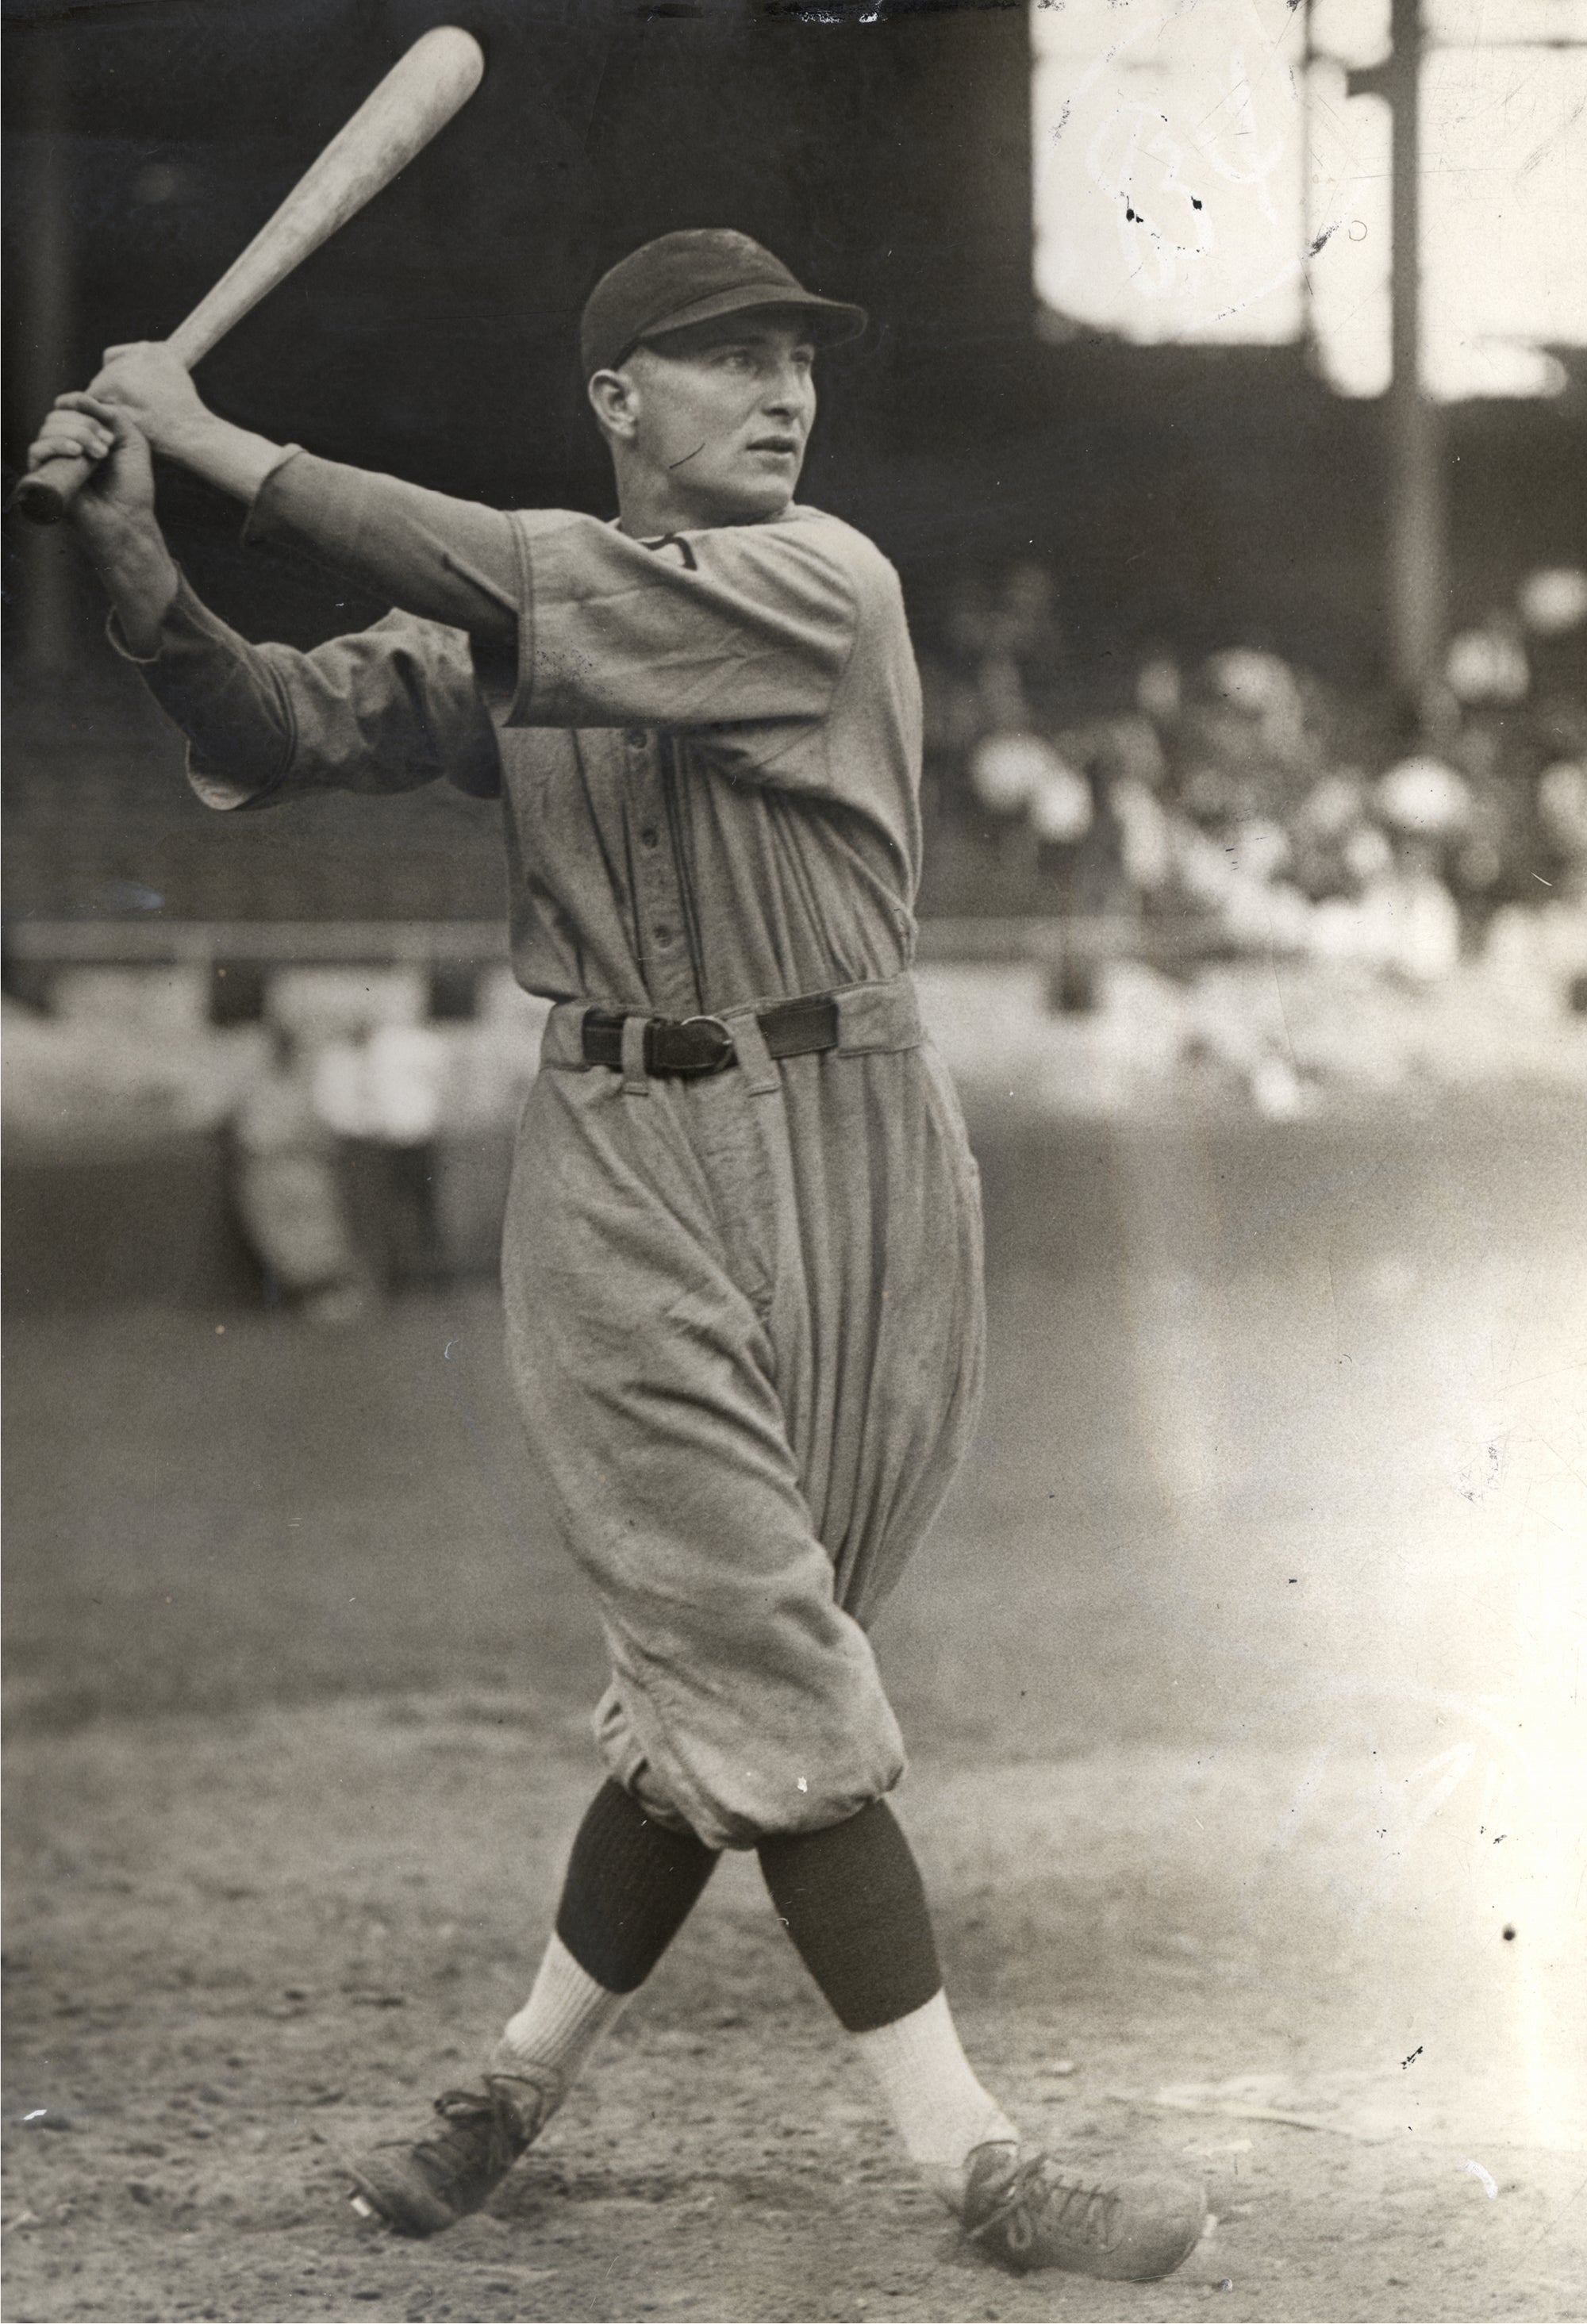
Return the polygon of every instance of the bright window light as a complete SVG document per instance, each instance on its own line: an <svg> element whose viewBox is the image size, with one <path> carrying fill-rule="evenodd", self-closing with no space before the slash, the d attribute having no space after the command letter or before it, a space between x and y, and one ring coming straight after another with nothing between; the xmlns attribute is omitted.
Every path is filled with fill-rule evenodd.
<svg viewBox="0 0 1587 2324"><path fill-rule="evenodd" d="M1439 397L1558 392L1566 377L1548 345L1587 346L1587 48L1452 47L1430 51L1423 70L1423 138L1428 194L1424 205L1423 256L1428 291L1424 316L1423 376Z"/></svg>
<svg viewBox="0 0 1587 2324"><path fill-rule="evenodd" d="M1152 0L1066 0L1063 6L1038 3L1033 11L1036 286L1046 307L1072 320L1142 341L1192 339L1275 343L1296 338L1301 327L1303 257L1299 230L1304 142L1301 14L1284 0L1204 0L1192 11Z"/></svg>
<svg viewBox="0 0 1587 2324"><path fill-rule="evenodd" d="M1049 316L1140 342L1278 344L1306 337L1322 374L1343 394L1379 395L1389 384L1390 110L1382 96L1348 92L1346 73L1380 64L1389 53L1389 0L1315 0L1308 12L1282 0L1034 0L1032 10L1036 289ZM1566 375L1553 348L1587 346L1587 0L1423 0L1428 42L1422 72L1424 383L1438 399L1557 392Z"/></svg>
<svg viewBox="0 0 1587 2324"><path fill-rule="evenodd" d="M1391 115L1387 99L1371 94L1348 96L1344 66L1319 58L1308 72L1308 328L1315 361L1329 383L1344 395L1372 396L1384 392L1390 383Z"/></svg>

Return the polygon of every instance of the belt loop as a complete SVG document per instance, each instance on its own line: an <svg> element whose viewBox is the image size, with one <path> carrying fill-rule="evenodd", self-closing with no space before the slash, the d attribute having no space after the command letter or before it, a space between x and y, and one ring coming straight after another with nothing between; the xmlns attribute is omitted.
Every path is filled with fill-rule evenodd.
<svg viewBox="0 0 1587 2324"><path fill-rule="evenodd" d="M744 1074L744 1087L749 1094L777 1093L782 1085L776 1064L770 1057L761 1029L753 1010L733 1014L725 1019L733 1032L736 1059Z"/></svg>
<svg viewBox="0 0 1587 2324"><path fill-rule="evenodd" d="M645 1038L649 1020L641 1014L631 1013L624 1017L622 1028L621 1056L624 1094L649 1097L650 1091L645 1063Z"/></svg>

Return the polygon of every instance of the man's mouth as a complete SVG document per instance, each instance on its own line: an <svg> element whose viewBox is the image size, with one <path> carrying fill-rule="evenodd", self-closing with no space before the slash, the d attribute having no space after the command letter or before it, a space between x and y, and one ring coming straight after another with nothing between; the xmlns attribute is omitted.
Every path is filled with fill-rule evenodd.
<svg viewBox="0 0 1587 2324"><path fill-rule="evenodd" d="M774 435L752 440L748 447L752 451L766 451L790 456L797 455L798 448L798 439L785 435Z"/></svg>

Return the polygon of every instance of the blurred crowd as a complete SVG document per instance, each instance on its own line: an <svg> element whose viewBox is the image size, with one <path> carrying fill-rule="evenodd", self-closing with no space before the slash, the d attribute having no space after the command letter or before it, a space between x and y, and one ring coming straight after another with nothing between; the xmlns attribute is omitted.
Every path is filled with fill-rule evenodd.
<svg viewBox="0 0 1587 2324"><path fill-rule="evenodd" d="M936 621L917 620L925 698L928 867L960 862L959 902L975 919L960 951L938 943L923 983L933 1035L960 1080L1071 1111L1124 1111L1186 1087L1186 1067L1275 1120L1308 1113L1334 1093L1528 1080L1587 1086L1587 570L1550 567L1451 643L1442 674L1412 716L1245 644L1188 664L1167 651L1101 661L1072 652L1050 573L1028 562L955 586ZM504 966L276 967L263 974L219 962L140 970L61 965L43 998L7 991L5 1073L11 1151L60 1154L198 1131L224 1151L233 1209L271 1297L326 1323L352 1317L390 1287L491 1265L514 1120L532 1076L545 1007L520 991Z"/></svg>
<svg viewBox="0 0 1587 2324"><path fill-rule="evenodd" d="M1009 891L1112 930L1117 949L1150 936L1159 958L1176 943L1187 958L1255 953L1361 963L1413 983L1428 983L1481 956L1542 982L1568 1007L1587 1010L1587 571L1556 567L1530 574L1514 599L1451 641L1444 669L1411 718L1378 697L1346 694L1269 652L1237 645L1188 667L1167 651L1143 657L1111 703L1075 673L1052 575L1029 561L994 576L964 580L922 639L928 807L937 825L992 831ZM1083 966L1063 986L1063 1005L1086 1007L1093 988Z"/></svg>
<svg viewBox="0 0 1587 2324"><path fill-rule="evenodd" d="M352 1320L392 1289L494 1268L512 1126L532 1081L548 1005L523 992L507 968L280 966L258 976L232 965L60 969L51 978L47 1007L6 996L3 1091L10 1159L26 1164L159 1148L193 1136L214 1140L224 1167L231 1211L258 1268L264 1299L328 1323Z"/></svg>

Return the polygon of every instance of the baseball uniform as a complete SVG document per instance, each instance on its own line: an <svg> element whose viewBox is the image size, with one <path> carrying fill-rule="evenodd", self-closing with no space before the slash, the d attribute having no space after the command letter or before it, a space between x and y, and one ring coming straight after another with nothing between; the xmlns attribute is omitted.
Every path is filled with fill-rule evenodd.
<svg viewBox="0 0 1587 2324"><path fill-rule="evenodd" d="M292 452L264 483L249 532L325 556L411 610L307 653L244 642L182 586L145 677L191 738L191 779L209 805L251 811L325 787L392 792L440 778L504 799L513 964L525 987L555 1001L513 1167L503 1254L509 1358L528 1443L564 1540L596 1589L614 1673L596 1725L609 1769L653 1812L718 1848L837 1823L898 1781L904 1754L864 1630L928 1526L968 1439L979 1396L983 1344L977 1179L951 1085L921 1030L909 973L919 852L919 690L896 574L861 534L815 510L641 543L588 516L558 511L503 515ZM726 1069L686 1078L645 1070L644 1019L720 1019L734 1043ZM782 1003L826 995L835 1046L775 1057L761 1018ZM590 1010L614 1028L611 1062L591 1062Z"/></svg>
<svg viewBox="0 0 1587 2324"><path fill-rule="evenodd" d="M779 1918L881 2090L909 2157L980 2246L1010 2263L1149 2279L1178 2265L1202 2231L1201 2190L1159 2174L1111 2186L1034 2153L975 2074L952 2024L919 1868L886 1799L903 1754L864 1629L927 1527L972 1427L983 1358L977 1182L953 1093L922 1035L909 973L918 862L919 694L896 576L850 528L786 502L814 409L809 354L863 327L861 309L812 297L774 256L733 229L687 229L643 244L601 277L580 317L583 374L613 454L624 519L678 526L648 540L567 512L507 515L275 448L219 423L179 437L203 472L252 498L251 531L321 555L402 610L371 631L305 655L243 644L180 589L148 674L195 741L194 779L215 805L248 809L321 785L392 790L442 777L504 798L516 973L553 1003L517 1153L503 1248L509 1353L531 1452L567 1545L597 1589L614 1671L596 1723L610 1772L581 1821L540 1969L474 2087L443 2089L417 2135L383 2141L346 2164L357 2208L403 2235L430 2236L479 2209L540 2136L617 2013L655 1969L727 1846L754 1845ZM125 481L135 521L108 562L114 597L145 637L170 572L150 539L135 467ZM163 434L179 385L158 351L130 351L121 385Z"/></svg>

